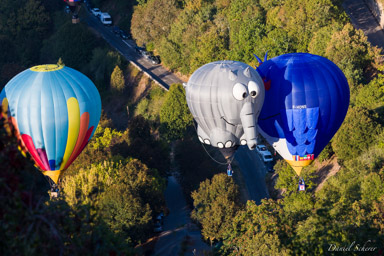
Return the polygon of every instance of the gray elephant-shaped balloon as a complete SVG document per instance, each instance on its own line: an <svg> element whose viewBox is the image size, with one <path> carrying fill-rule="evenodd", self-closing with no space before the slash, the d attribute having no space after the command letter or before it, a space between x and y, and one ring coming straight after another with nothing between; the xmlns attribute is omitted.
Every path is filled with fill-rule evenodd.
<svg viewBox="0 0 384 256"><path fill-rule="evenodd" d="M197 130L198 137L201 142L219 148L227 160L232 156L239 145L247 145L251 151L256 147L258 138L257 123L258 117L264 101L265 92L263 81L258 72L248 65L244 63L235 61L216 61L205 65L201 67L194 72L185 86L187 104L194 118L198 125Z"/></svg>

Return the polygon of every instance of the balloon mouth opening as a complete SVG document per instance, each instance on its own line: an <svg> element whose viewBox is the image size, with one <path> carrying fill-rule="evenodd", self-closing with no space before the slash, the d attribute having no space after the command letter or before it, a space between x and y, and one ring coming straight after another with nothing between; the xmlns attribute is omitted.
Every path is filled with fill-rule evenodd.
<svg viewBox="0 0 384 256"><path fill-rule="evenodd" d="M31 71L38 72L45 72L56 71L61 69L65 66L57 64L56 64L44 64L46 65L41 65L35 66L30 68Z"/></svg>

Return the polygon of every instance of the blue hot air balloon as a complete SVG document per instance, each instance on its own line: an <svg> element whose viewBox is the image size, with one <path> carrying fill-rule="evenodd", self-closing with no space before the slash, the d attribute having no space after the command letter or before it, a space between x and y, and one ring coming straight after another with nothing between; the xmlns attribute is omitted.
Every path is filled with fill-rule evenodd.
<svg viewBox="0 0 384 256"><path fill-rule="evenodd" d="M303 167L308 165L316 158L331 139L342 124L348 109L350 96L348 83L342 71L331 61L323 57L305 53L290 53L273 58L261 64L257 69L267 86L265 93L265 98L258 122L260 133L293 168L299 176Z"/></svg>
<svg viewBox="0 0 384 256"><path fill-rule="evenodd" d="M56 184L61 175L82 151L96 130L101 114L101 100L97 89L90 79L76 70L60 65L42 65L33 67L22 72L9 81L0 94L0 102L2 109L6 111L5 116L15 129L20 142L25 149L29 152L38 168L42 171L44 175L49 176Z"/></svg>

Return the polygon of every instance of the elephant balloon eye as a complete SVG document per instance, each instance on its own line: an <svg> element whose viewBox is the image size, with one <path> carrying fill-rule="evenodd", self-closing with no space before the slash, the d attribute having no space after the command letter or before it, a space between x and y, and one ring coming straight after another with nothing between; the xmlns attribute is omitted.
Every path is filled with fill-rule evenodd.
<svg viewBox="0 0 384 256"><path fill-rule="evenodd" d="M247 90L246 86L240 83L236 83L233 88L233 94L234 98L240 101L246 98L248 94L248 90Z"/></svg>
<svg viewBox="0 0 384 256"><path fill-rule="evenodd" d="M252 98L256 98L257 96L260 92L260 88L254 81L250 81L248 84L248 89Z"/></svg>

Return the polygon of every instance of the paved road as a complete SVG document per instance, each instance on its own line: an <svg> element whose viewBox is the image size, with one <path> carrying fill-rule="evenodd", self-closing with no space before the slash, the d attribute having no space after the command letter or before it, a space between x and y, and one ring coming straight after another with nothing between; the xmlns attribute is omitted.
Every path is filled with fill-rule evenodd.
<svg viewBox="0 0 384 256"><path fill-rule="evenodd" d="M362 0L347 0L343 2L343 7L345 11L349 16L353 25L357 29L361 29L368 38L368 40L373 46L377 46L384 49L384 32L376 19L372 14L366 3Z"/></svg>
<svg viewBox="0 0 384 256"><path fill-rule="evenodd" d="M201 231L193 224L192 224L189 216L190 212L180 185L176 180L174 176L170 176L168 179L168 184L165 193L166 204L170 212L169 215L164 218L164 223L163 228L165 231L161 233L155 247L155 251L154 255L159 256L165 255L170 256L184 255L188 256L193 255L193 250L195 249L195 255L203 255L202 251L210 251L210 247L201 240ZM187 244L184 254L179 254L183 251L182 244L183 242Z"/></svg>
<svg viewBox="0 0 384 256"><path fill-rule="evenodd" d="M250 200L254 200L257 204L260 204L261 200L265 198L269 198L269 194L265 182L265 175L267 171L265 166L262 160L256 151L256 150L251 151L245 146L240 146L236 152L235 159L239 165L246 184L246 188L248 192L249 198Z"/></svg>
<svg viewBox="0 0 384 256"><path fill-rule="evenodd" d="M160 65L153 64L148 60L140 55L135 51L135 43L131 40L123 40L117 35L112 32L112 27L104 26L96 17L91 14L86 9L86 16L82 18L94 31L100 35L114 48L124 57L150 76L153 80L168 90L170 85L176 83L182 83L183 81Z"/></svg>

